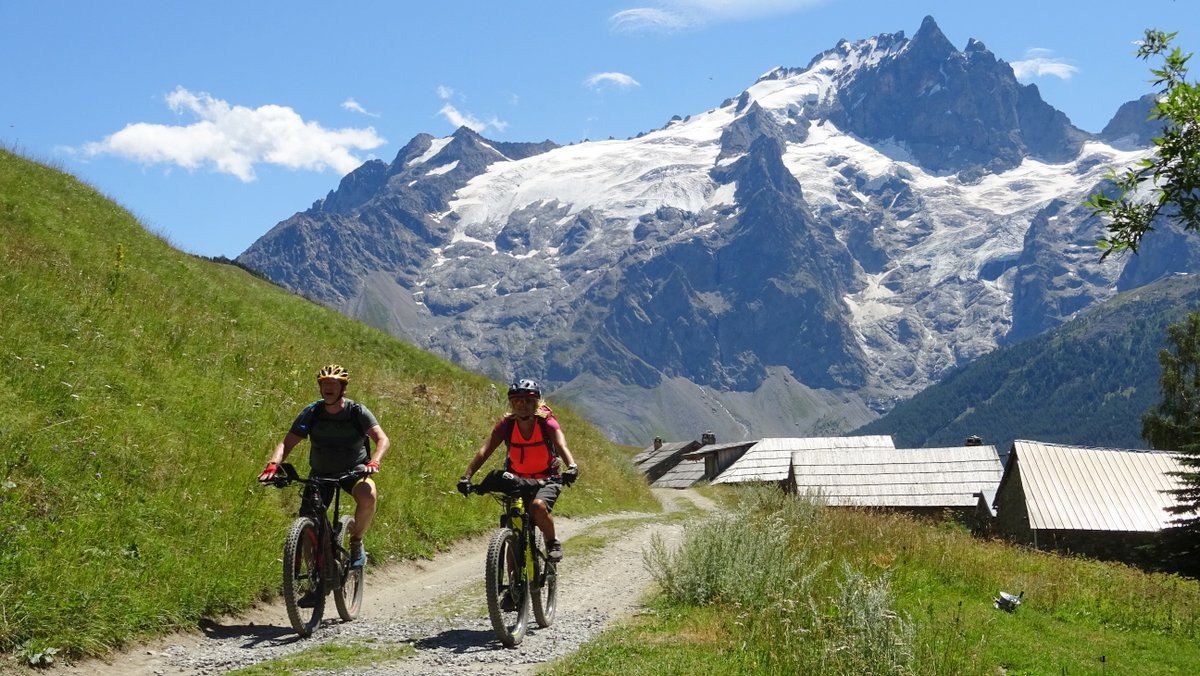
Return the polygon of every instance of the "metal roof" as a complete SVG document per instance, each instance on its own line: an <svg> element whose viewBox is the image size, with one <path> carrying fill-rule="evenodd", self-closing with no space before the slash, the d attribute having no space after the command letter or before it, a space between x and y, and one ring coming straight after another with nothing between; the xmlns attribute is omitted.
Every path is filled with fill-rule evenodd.
<svg viewBox="0 0 1200 676"><path fill-rule="evenodd" d="M682 459L658 479L651 484L655 487L666 488L686 488L691 486L702 479L705 471L705 464L703 460L694 460Z"/></svg>
<svg viewBox="0 0 1200 676"><path fill-rule="evenodd" d="M802 450L841 449L855 448L862 449L894 449L893 441L889 435L870 435L870 436L836 437L770 438L759 440L714 480L713 483L735 483L765 481L783 481L788 478L794 452Z"/></svg>
<svg viewBox="0 0 1200 676"><path fill-rule="evenodd" d="M976 495L979 501L978 506L982 509L986 509L992 518L997 516L997 511L995 506L998 486L994 486Z"/></svg>
<svg viewBox="0 0 1200 676"><path fill-rule="evenodd" d="M725 450L748 447L757 443L757 440L744 440L742 441L704 445L693 451L686 452L682 457L689 460L698 459L703 459L704 456Z"/></svg>
<svg viewBox="0 0 1200 676"><path fill-rule="evenodd" d="M979 492L998 488L1003 471L995 446L967 446L961 447L911 449L879 448L854 448L801 450L792 454L798 493L819 495L827 504L838 506L889 507L972 507L977 505Z"/></svg>
<svg viewBox="0 0 1200 676"><path fill-rule="evenodd" d="M1157 531L1169 525L1174 516L1164 509L1175 504L1175 497L1163 491L1182 487L1179 479L1166 473L1186 469L1173 454L1162 452L1071 446L1016 439L1013 445L1003 482L1008 482L1013 472L1019 472L1031 528L1037 530L1074 530L1144 532Z"/></svg>
<svg viewBox="0 0 1200 676"><path fill-rule="evenodd" d="M676 442L664 443L661 448L656 450L651 446L634 456L632 460L635 465L642 469L652 466L658 462L667 458L672 454L688 446L698 443L694 441L686 441L684 442Z"/></svg>

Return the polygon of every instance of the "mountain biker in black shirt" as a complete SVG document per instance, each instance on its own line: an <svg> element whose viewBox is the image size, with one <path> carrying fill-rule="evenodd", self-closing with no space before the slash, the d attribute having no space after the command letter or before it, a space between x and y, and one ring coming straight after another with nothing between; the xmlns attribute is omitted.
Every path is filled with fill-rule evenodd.
<svg viewBox="0 0 1200 676"><path fill-rule="evenodd" d="M354 498L356 505L353 528L349 534L352 563L356 568L365 565L367 557L363 539L376 511L377 487L369 475L379 472L381 461L390 447L390 439L367 407L344 396L349 379L349 372L340 365L332 364L320 369L317 378L321 399L302 410L284 437L276 446L265 468L258 478L259 482L270 482L294 447L306 437L310 440L309 462L312 475L336 477L361 466L366 475L342 482L341 487ZM375 452L370 455L368 438L374 442ZM323 499L328 503L333 491Z"/></svg>

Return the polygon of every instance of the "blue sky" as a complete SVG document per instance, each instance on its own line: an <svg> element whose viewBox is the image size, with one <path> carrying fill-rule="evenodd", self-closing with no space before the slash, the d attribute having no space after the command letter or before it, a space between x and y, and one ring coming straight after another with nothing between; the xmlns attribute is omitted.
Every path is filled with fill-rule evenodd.
<svg viewBox="0 0 1200 676"><path fill-rule="evenodd" d="M422 2L271 0L130 0L121 2L2 0L0 9L0 145L62 168L96 186L177 247L199 255L235 257L277 223L335 189L342 175L370 158L390 160L418 132L444 136L465 123L493 140L576 142L586 139L623 138L662 126L672 115L689 115L716 107L775 66L800 67L836 42L901 31L911 37L930 14L959 50L973 37L1015 68L1023 82L1037 84L1044 98L1084 130L1098 132L1121 104L1149 91L1149 64L1132 56L1145 27L1179 32L1176 44L1188 52L1200 51L1200 1L1166 0L1070 2L1011 0L1005 2L860 0L664 0L594 1L496 0Z"/></svg>

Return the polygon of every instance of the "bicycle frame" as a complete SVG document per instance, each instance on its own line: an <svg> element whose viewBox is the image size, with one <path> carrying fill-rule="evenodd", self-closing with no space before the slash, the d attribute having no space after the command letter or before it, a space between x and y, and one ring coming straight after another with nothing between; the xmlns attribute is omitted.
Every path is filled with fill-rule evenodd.
<svg viewBox="0 0 1200 676"><path fill-rule="evenodd" d="M292 627L302 636L308 636L320 622L324 611L326 595L332 591L339 615L345 622L357 617L362 596L362 569L351 569L350 552L342 544L354 519L340 516L340 483L363 475L358 469L338 477L300 477L293 466L284 462L280 466L282 474L272 482L277 488L299 482L303 487L300 514L293 522L284 545L283 572L284 599ZM329 507L321 493L328 487L332 487L331 505L333 509L332 521L329 515ZM307 589L301 596L300 589Z"/></svg>
<svg viewBox="0 0 1200 676"><path fill-rule="evenodd" d="M499 488L481 484L472 486L472 492L489 493L503 506L499 521L500 529L493 534L486 559L485 576L489 616L497 636L506 647L514 647L522 641L528 625L530 609L539 627L549 627L553 620L556 604L557 577L555 564L549 561L544 547L538 544L538 530L528 509L539 485L516 484Z"/></svg>
<svg viewBox="0 0 1200 676"><path fill-rule="evenodd" d="M548 561L545 554L532 545L537 535L537 528L525 503L525 493L533 493L527 489L491 495L504 507L499 521L502 528L509 528L516 534L518 543L517 552L523 561L522 568L528 580L533 581L535 587L540 586L546 572Z"/></svg>
<svg viewBox="0 0 1200 676"><path fill-rule="evenodd" d="M521 570L523 579L527 581L533 579L533 562L536 547L529 546L534 537L533 529L535 528L532 517L526 508L524 496L517 494L501 494L492 496L503 505L503 512L500 521L501 527L510 529L517 535L517 547L515 553L522 562Z"/></svg>
<svg viewBox="0 0 1200 676"><path fill-rule="evenodd" d="M320 538L319 554L323 581L331 582L335 579L336 569L330 565L335 562L337 554L350 554L335 541L333 524L338 522L340 515L340 482L360 475L358 471L347 473L338 477L300 477L293 466L284 462L280 467L287 476L285 485L292 483L301 483L304 487L299 515L314 519ZM323 485L334 485L332 505L325 504L320 491ZM331 519L329 513L331 505L333 511Z"/></svg>

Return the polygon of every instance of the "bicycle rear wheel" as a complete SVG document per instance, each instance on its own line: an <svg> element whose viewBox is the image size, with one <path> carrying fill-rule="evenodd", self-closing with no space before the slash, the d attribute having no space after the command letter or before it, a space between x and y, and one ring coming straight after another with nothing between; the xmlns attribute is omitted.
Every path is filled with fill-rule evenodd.
<svg viewBox="0 0 1200 676"><path fill-rule="evenodd" d="M487 604L490 619L497 637L505 647L514 647L522 641L527 629L530 605L529 590L525 574L523 555L518 549L517 533L504 527L494 534L489 545L485 564Z"/></svg>
<svg viewBox="0 0 1200 676"><path fill-rule="evenodd" d="M354 620L358 615L361 609L364 585L364 568L349 568L350 557L349 534L355 521L354 517L347 515L340 518L339 525L338 545L342 548L337 557L336 574L340 577L333 590L335 606L341 619L347 622Z"/></svg>
<svg viewBox="0 0 1200 676"><path fill-rule="evenodd" d="M286 538L283 553L283 595L289 619L294 630L302 637L308 637L323 618L326 591L321 578L319 559L320 542L315 522L307 517L300 517L293 521Z"/></svg>
<svg viewBox="0 0 1200 676"><path fill-rule="evenodd" d="M549 627L553 622L556 610L557 580L556 564L548 560L544 538L540 530L534 529L533 581L530 593L534 618L540 628Z"/></svg>

